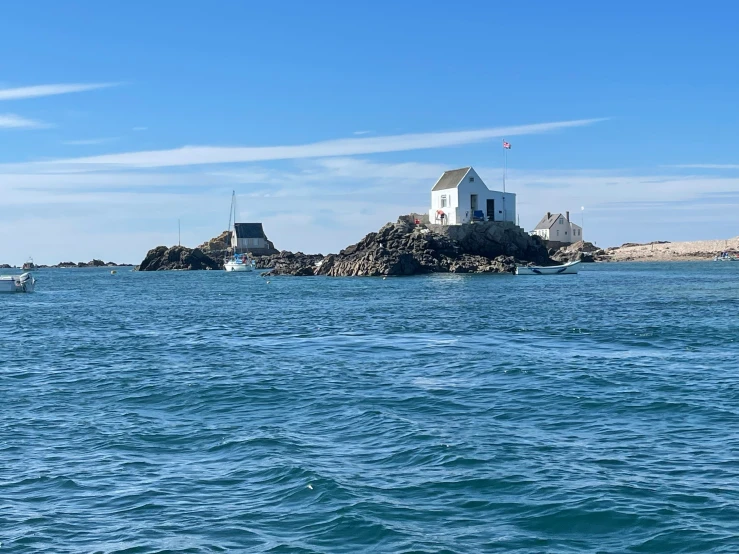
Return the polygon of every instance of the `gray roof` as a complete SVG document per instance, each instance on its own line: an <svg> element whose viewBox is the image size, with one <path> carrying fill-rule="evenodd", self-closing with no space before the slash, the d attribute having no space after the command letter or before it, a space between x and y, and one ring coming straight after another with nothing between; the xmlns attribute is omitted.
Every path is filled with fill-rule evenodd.
<svg viewBox="0 0 739 554"><path fill-rule="evenodd" d="M471 167L457 169L446 171L443 174L431 190L436 191L456 188L470 169Z"/></svg>
<svg viewBox="0 0 739 554"><path fill-rule="evenodd" d="M238 239L245 238L266 238L263 230L262 223L235 223L234 225L236 236Z"/></svg>
<svg viewBox="0 0 739 554"><path fill-rule="evenodd" d="M545 214L541 221L537 225L534 230L541 229L550 229L556 222L559 217L563 217L563 215L559 213L556 214L552 213L549 217Z"/></svg>

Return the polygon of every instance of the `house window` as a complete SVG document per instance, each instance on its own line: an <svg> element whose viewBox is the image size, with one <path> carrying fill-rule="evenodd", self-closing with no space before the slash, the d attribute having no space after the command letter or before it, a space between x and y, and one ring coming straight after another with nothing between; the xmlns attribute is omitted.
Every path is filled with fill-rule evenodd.
<svg viewBox="0 0 739 554"><path fill-rule="evenodd" d="M474 177L472 176L470 177L469 178L469 182L474 182Z"/></svg>
<svg viewBox="0 0 739 554"><path fill-rule="evenodd" d="M446 195L442 195L440 198L440 206L443 208L447 207L447 197Z"/></svg>
<svg viewBox="0 0 739 554"><path fill-rule="evenodd" d="M564 218L562 218L560 217L558 222L559 224L563 224L564 222Z"/></svg>
<svg viewBox="0 0 739 554"><path fill-rule="evenodd" d="M561 231L557 230L557 236L559 236L560 232Z"/></svg>

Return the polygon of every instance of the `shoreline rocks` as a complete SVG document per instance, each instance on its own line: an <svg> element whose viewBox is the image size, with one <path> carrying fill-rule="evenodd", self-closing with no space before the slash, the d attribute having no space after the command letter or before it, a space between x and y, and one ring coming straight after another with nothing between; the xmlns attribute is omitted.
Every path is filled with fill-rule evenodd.
<svg viewBox="0 0 739 554"><path fill-rule="evenodd" d="M580 241L554 250L550 250L550 254L551 258L559 263L567 263L575 261L579 261L585 263L590 263L604 261L608 261L609 256L607 252L586 241Z"/></svg>
<svg viewBox="0 0 739 554"><path fill-rule="evenodd" d="M222 269L222 262L217 261L212 258L197 248L193 249L181 246L174 246L169 248L165 246L159 246L148 251L145 258L136 269L140 271L186 270L215 270Z"/></svg>
<svg viewBox="0 0 739 554"><path fill-rule="evenodd" d="M303 255L291 257L281 253L282 259L264 276L285 275L307 276L312 275L339 276L392 276L439 273L512 273L518 263L553 264L541 239L529 235L512 223L494 222L456 226L443 226L416 224L407 218L401 217L395 224L388 223L377 232L369 233L359 242L344 249L337 254L331 254L320 259Z"/></svg>
<svg viewBox="0 0 739 554"><path fill-rule="evenodd" d="M735 255L739 254L739 236L731 239L726 239L682 242L655 241L643 244L627 243L619 247L610 247L606 249L604 259L598 261L623 262L630 262L697 261L712 260L715 256L725 252L731 253Z"/></svg>
<svg viewBox="0 0 739 554"><path fill-rule="evenodd" d="M32 271L42 269L59 269L80 268L103 267L132 267L133 264L118 263L112 262L106 262L96 259L94 259L88 262L62 262L52 265L38 264L34 264L25 271ZM7 264L0 264L0 269L22 269L22 266L14 266Z"/></svg>
<svg viewBox="0 0 739 554"><path fill-rule="evenodd" d="M94 259L89 262L61 262L55 265L48 267L55 268L76 268L99 267L119 267L126 264L119 264L112 262L105 262L102 260ZM44 266L36 266L39 267L46 267Z"/></svg>

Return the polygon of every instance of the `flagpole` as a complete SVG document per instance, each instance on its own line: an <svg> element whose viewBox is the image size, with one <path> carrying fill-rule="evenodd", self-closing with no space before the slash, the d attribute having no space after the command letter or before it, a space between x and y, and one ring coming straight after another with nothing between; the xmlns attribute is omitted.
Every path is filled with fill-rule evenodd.
<svg viewBox="0 0 739 554"><path fill-rule="evenodd" d="M507 212L505 200L506 187L507 167L507 150L508 150L505 146L505 140L504 143L504 163L503 186L503 205L504 221L507 221Z"/></svg>
<svg viewBox="0 0 739 554"><path fill-rule="evenodd" d="M504 165L503 186L503 193L505 194L506 190L506 186L507 166L507 148L504 147Z"/></svg>

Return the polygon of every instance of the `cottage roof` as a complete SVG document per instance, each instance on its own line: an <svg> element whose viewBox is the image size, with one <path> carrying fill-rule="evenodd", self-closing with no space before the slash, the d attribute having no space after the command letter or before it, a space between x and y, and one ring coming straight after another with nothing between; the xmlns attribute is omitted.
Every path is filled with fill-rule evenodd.
<svg viewBox="0 0 739 554"><path fill-rule="evenodd" d="M554 213L547 213L537 225L534 230L541 229L550 229L556 222L558 218L563 217L561 213L552 214Z"/></svg>
<svg viewBox="0 0 739 554"><path fill-rule="evenodd" d="M432 189L432 191L436 191L456 188L460 183L472 167L466 167L457 169L444 172Z"/></svg>
<svg viewBox="0 0 739 554"><path fill-rule="evenodd" d="M266 238L263 230L262 223L235 223L234 226L236 237L240 239L243 238Z"/></svg>

